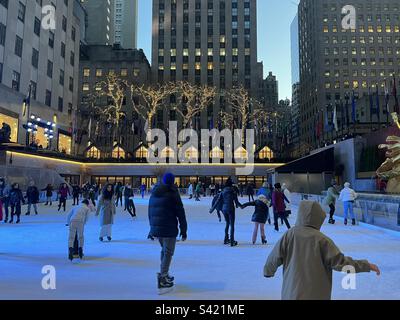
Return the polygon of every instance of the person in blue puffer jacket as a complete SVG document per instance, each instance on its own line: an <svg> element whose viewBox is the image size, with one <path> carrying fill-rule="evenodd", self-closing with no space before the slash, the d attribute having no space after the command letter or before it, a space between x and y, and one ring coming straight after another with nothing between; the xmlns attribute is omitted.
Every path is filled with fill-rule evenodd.
<svg viewBox="0 0 400 320"><path fill-rule="evenodd" d="M165 174L161 183L155 186L149 201L149 215L150 229L149 237L157 238L162 248L161 255L161 269L158 275L158 288L160 291L173 287L174 278L169 275L169 270L175 250L177 238L180 230L181 241L186 241L187 237L187 224L184 207L178 190L174 184L175 178L172 173Z"/></svg>

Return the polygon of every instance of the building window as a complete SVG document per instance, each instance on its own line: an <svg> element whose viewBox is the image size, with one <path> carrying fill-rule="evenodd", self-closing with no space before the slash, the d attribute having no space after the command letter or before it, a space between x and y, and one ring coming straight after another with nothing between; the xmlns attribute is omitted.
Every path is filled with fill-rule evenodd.
<svg viewBox="0 0 400 320"><path fill-rule="evenodd" d="M4 6L7 10L8 7L8 0L0 0L0 5Z"/></svg>
<svg viewBox="0 0 400 320"><path fill-rule="evenodd" d="M92 146L86 153L86 157L92 159L100 159L101 155L101 153L99 149L94 146Z"/></svg>
<svg viewBox="0 0 400 320"><path fill-rule="evenodd" d="M49 33L49 41L48 43L50 48L54 48L54 39L55 35L54 34L51 30Z"/></svg>
<svg viewBox="0 0 400 320"><path fill-rule="evenodd" d="M19 73L15 71L13 71L12 82L12 89L16 90L14 91L19 91L20 85L20 73Z"/></svg>
<svg viewBox="0 0 400 320"><path fill-rule="evenodd" d="M52 78L53 72L53 62L49 60L48 59L47 68L47 76L50 78Z"/></svg>
<svg viewBox="0 0 400 320"><path fill-rule="evenodd" d="M24 22L25 18L25 14L26 8L24 4L20 2L19 1L18 14L18 19L23 22Z"/></svg>
<svg viewBox="0 0 400 320"><path fill-rule="evenodd" d="M18 119L4 114L0 113L0 123L5 123L10 126L11 130L11 134L10 141L16 143L18 138Z"/></svg>
<svg viewBox="0 0 400 320"><path fill-rule="evenodd" d="M16 36L15 49L15 53L18 57L22 57L23 43L23 39L18 36Z"/></svg>
<svg viewBox="0 0 400 320"><path fill-rule="evenodd" d="M4 24L0 23L0 45L4 46L5 45L6 31L6 26Z"/></svg>
<svg viewBox="0 0 400 320"><path fill-rule="evenodd" d="M126 157L126 153L125 153L124 149L123 149L119 146L117 146L113 149L112 154L112 158L117 159L124 159Z"/></svg>
<svg viewBox="0 0 400 320"><path fill-rule="evenodd" d="M83 71L83 76L86 77L90 77L90 69L88 68L84 68Z"/></svg>
<svg viewBox="0 0 400 320"><path fill-rule="evenodd" d="M51 91L47 90L46 89L45 100L45 104L49 107L51 107L51 93L52 95Z"/></svg>
<svg viewBox="0 0 400 320"><path fill-rule="evenodd" d="M39 51L34 48L32 50L32 66L37 69L38 68L39 56Z"/></svg>
<svg viewBox="0 0 400 320"><path fill-rule="evenodd" d="M58 99L58 111L63 112L63 108L64 102L63 104L63 99L64 98L60 97Z"/></svg>
<svg viewBox="0 0 400 320"><path fill-rule="evenodd" d="M61 57L65 59L65 55L66 49L65 43L61 42Z"/></svg>
<svg viewBox="0 0 400 320"><path fill-rule="evenodd" d="M39 20L36 16L35 18L34 25L34 33L35 35L40 36L41 23L40 18Z"/></svg>
<svg viewBox="0 0 400 320"><path fill-rule="evenodd" d="M70 155L71 153L72 144L72 140L71 136L59 133L58 140L58 148L59 152Z"/></svg>
<svg viewBox="0 0 400 320"><path fill-rule="evenodd" d="M74 66L75 64L75 57L74 52L71 51L70 56L70 62L71 66Z"/></svg>

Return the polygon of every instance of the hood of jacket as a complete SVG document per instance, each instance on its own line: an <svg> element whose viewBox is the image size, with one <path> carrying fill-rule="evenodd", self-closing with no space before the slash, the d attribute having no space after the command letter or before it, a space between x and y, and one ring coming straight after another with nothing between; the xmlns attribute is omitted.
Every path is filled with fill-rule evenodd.
<svg viewBox="0 0 400 320"><path fill-rule="evenodd" d="M303 227L311 227L315 229L320 230L326 218L326 214L321 207L318 202L308 201L302 201L299 206L297 219L296 226Z"/></svg>
<svg viewBox="0 0 400 320"><path fill-rule="evenodd" d="M154 188L152 192L153 195L159 197L164 195L168 192L169 192L175 188L175 186L170 186L163 183L158 183Z"/></svg>

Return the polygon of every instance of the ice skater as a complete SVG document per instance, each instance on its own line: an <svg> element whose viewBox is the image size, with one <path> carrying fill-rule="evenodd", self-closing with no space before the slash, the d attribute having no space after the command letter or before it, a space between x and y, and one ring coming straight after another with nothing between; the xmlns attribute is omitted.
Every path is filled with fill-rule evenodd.
<svg viewBox="0 0 400 320"><path fill-rule="evenodd" d="M116 207L115 198L113 190L113 184L107 184L102 193L99 199L97 208L96 212L96 216L100 216L100 223L101 227L99 239L102 243L106 236L109 242L112 240L112 226L114 222L114 216L116 213Z"/></svg>
<svg viewBox="0 0 400 320"><path fill-rule="evenodd" d="M10 198L9 196L11 188L10 187L6 182L4 178L0 178L0 200L1 214L4 215L4 223L8 223L9 207L9 202ZM1 222L3 218L3 216L0 220Z"/></svg>
<svg viewBox="0 0 400 320"><path fill-rule="evenodd" d="M67 219L67 226L69 226L69 230L68 245L69 251L68 258L72 261L74 257L74 247L75 237L77 237L78 243L78 254L80 259L83 259L84 254L83 250L84 246L84 227L88 220L90 212L92 212L95 210L93 206L91 206L88 199L84 199L80 205L71 209Z"/></svg>
<svg viewBox="0 0 400 320"><path fill-rule="evenodd" d="M164 294L172 290L174 286L174 277L169 276L169 270L175 250L177 238L180 230L181 241L186 241L187 237L187 223L184 209L180 195L174 184L175 178L173 174L169 173L164 175L161 183L156 186L151 195L149 202L149 220L151 229L149 235L158 239L161 246L161 266L160 273L157 274L159 294Z"/></svg>
<svg viewBox="0 0 400 320"><path fill-rule="evenodd" d="M147 189L145 184L142 184L140 188L142 200L143 199L145 198L146 189Z"/></svg>
<svg viewBox="0 0 400 320"><path fill-rule="evenodd" d="M222 221L221 214L222 213L223 201L220 201L217 206L216 204L219 198L221 191L222 190L218 190L218 192L214 197L212 201L212 207L210 207L215 209L210 212L211 215L215 210L217 213L217 215L220 223Z"/></svg>
<svg viewBox="0 0 400 320"><path fill-rule="evenodd" d="M192 198L193 200L193 193L194 195L193 189L193 185L191 182L188 187L188 193L190 201Z"/></svg>
<svg viewBox="0 0 400 320"><path fill-rule="evenodd" d="M324 201L324 204L328 206L329 206L330 210L329 215L329 224L335 224L334 216L336 208L336 201L340 194L339 193L337 189L337 186L336 181L332 181L332 183L330 187L328 188L327 192L327 196Z"/></svg>
<svg viewBox="0 0 400 320"><path fill-rule="evenodd" d="M286 214L286 207L285 202L289 203L289 201L284 194L281 189L281 187L280 183L276 183L278 184L275 184L275 189L272 194L272 202L274 214L274 223L275 229L278 233L279 229L279 225L278 221L279 217L286 225L289 230L291 226L290 226L288 219L288 218Z"/></svg>
<svg viewBox="0 0 400 320"><path fill-rule="evenodd" d="M331 239L323 234L320 229L326 217L325 213L317 202L307 201L302 201L299 207L297 221L295 227L285 233L285 234L275 246L268 258L264 268L264 276L267 278L273 278L278 268L283 264L283 277L282 300L330 300L332 289L332 276L333 270L343 272L345 267L353 267L356 273L375 271L380 276L380 271L378 267L365 260L354 260L344 255Z"/></svg>
<svg viewBox="0 0 400 320"><path fill-rule="evenodd" d="M126 211L128 210L129 202L130 197L133 195L133 191L131 186L128 182L124 187L123 191L124 201L124 211Z"/></svg>
<svg viewBox="0 0 400 320"><path fill-rule="evenodd" d="M255 211L252 217L252 222L254 222L254 228L252 240L253 245L255 245L257 240L258 232L259 228L260 229L262 245L266 245L267 243L265 232L265 225L269 216L269 209L270 203L264 194L258 196L256 201L246 203L241 206L242 210L250 206L255 207Z"/></svg>
<svg viewBox="0 0 400 320"><path fill-rule="evenodd" d="M229 178L226 183L224 188L214 205L210 210L211 214L216 208L222 204L222 210L226 223L224 245L230 244L231 247L235 247L238 246L238 242L235 239L235 208L239 208L241 205L238 199L238 194L234 191L233 187L233 183L231 178ZM230 233L228 232L230 228Z"/></svg>
<svg viewBox="0 0 400 320"><path fill-rule="evenodd" d="M136 212L136 208L134 202L134 196L133 192L132 192L130 197L128 198L127 209L132 218L136 217L137 216Z"/></svg>
<svg viewBox="0 0 400 320"><path fill-rule="evenodd" d="M24 198L21 190L18 183L14 183L10 191L10 202L11 212L11 219L9 223L13 223L15 214L17 216L17 220L16 223L18 224L20 223L21 209L21 203L25 204Z"/></svg>
<svg viewBox="0 0 400 320"><path fill-rule="evenodd" d="M286 210L285 214L288 216L290 216L292 212L291 211L291 204L292 200L291 193L286 184L284 182L282 185L282 190L285 196L288 201L286 204Z"/></svg>
<svg viewBox="0 0 400 320"><path fill-rule="evenodd" d="M53 191L54 189L52 185L50 184L48 184L45 188L40 191L46 191L46 201L45 206L49 205L52 206Z"/></svg>
<svg viewBox="0 0 400 320"><path fill-rule="evenodd" d="M72 195L71 194L69 189L66 183L62 183L58 191L59 199L58 211L60 211L62 206L64 213L66 210L66 203L68 196Z"/></svg>
<svg viewBox="0 0 400 320"><path fill-rule="evenodd" d="M119 201L122 208L122 202L123 194L122 190L123 186L122 188L122 183L120 182L119 181L115 187L116 206L117 207L118 207L118 203Z"/></svg>
<svg viewBox="0 0 400 320"><path fill-rule="evenodd" d="M29 216L31 211L31 210L32 205L35 211L35 215L38 215L37 206L38 201L39 203L39 191L37 187L35 185L34 181L31 181L28 188L27 189L26 193L26 197L28 205L27 211L26 215Z"/></svg>
<svg viewBox="0 0 400 320"><path fill-rule="evenodd" d="M79 205L79 199L80 195L82 192L81 187L80 189L79 185L75 184L74 186L73 184L72 190L73 202L73 206L78 205Z"/></svg>
<svg viewBox="0 0 400 320"><path fill-rule="evenodd" d="M349 212L351 217L353 226L356 225L356 221L354 213L354 205L355 201L358 197L356 192L352 189L350 188L351 184L347 182L344 184L344 188L341 192L339 196L339 200L343 202L344 208L344 224L347 225L348 223L348 218Z"/></svg>

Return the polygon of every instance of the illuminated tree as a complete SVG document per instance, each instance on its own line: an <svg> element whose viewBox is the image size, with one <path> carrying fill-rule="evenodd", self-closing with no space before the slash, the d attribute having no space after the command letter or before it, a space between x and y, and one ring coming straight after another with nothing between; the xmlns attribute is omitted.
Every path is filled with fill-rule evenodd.
<svg viewBox="0 0 400 320"><path fill-rule="evenodd" d="M134 111L146 121L148 130L149 132L152 128L153 119L159 109L165 105L165 100L171 96L175 91L175 87L170 83L156 86L147 86L143 85L141 86L131 85L130 87L131 95L130 95Z"/></svg>
<svg viewBox="0 0 400 320"><path fill-rule="evenodd" d="M192 120L196 116L206 109L209 105L213 103L215 97L217 92L215 87L194 85L187 82L180 82L177 86L176 90L179 97L180 103L176 109L177 113L180 114L183 120L182 124L183 128L187 129L189 124Z"/></svg>

